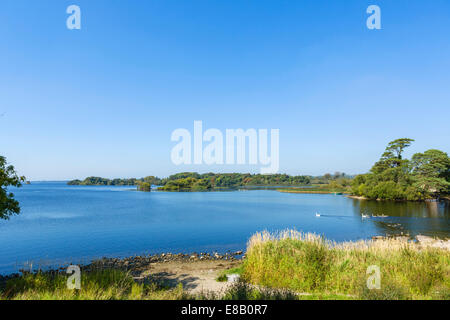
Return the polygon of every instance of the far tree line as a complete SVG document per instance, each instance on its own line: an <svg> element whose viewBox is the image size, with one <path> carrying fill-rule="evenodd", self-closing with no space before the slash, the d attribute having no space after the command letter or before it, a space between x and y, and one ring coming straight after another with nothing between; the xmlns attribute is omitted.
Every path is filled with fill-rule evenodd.
<svg viewBox="0 0 450 320"><path fill-rule="evenodd" d="M223 188L234 188L250 186L297 186L320 185L330 190L347 190L351 194L369 199L390 200L405 200L418 201L430 199L436 199L450 194L450 159L446 153L432 148L422 153L416 153L409 160L403 157L405 149L409 147L414 140L407 138L402 138L390 142L379 160L374 164L369 173L355 176L351 176L341 172L329 173L317 177L309 176L293 176L285 174L274 174L270 175L233 173L224 174L210 173L201 174L193 172L187 172L175 174L163 179L152 176L139 179L109 179L94 177L89 177L82 181L75 180L68 183L74 185L129 185L138 186L138 190L150 192L153 185L160 186L159 191L199 191Z"/></svg>
<svg viewBox="0 0 450 320"><path fill-rule="evenodd" d="M89 177L82 181L78 180L71 181L67 184L74 185L98 185L137 186L140 191L150 191L152 185L160 186L160 190L167 191L171 191L208 190L218 188L231 188L247 186L293 186L310 185L312 176L292 176L285 174L276 174L272 175L231 173L220 174L212 173L201 174L193 172L184 172L175 174L163 179L157 177L151 176L139 179L108 179L97 177Z"/></svg>
<svg viewBox="0 0 450 320"><path fill-rule="evenodd" d="M404 152L415 140L407 138L401 138L390 142L381 157L373 166L369 172L354 177L338 172L317 177L301 175L295 176L284 174L271 174L273 175L230 173L226 174L208 173L202 174L190 172L179 173L163 179L154 176L150 176L138 179L109 179L98 177L89 177L83 180L74 180L67 183L71 185L137 186L140 191L151 191L152 186L159 186L164 191L194 191L211 190L217 188L230 188L250 186L293 186L326 185L328 189L348 189L351 194L369 199L388 200L402 200L419 201L443 197L450 198L450 159L447 153L436 149L431 149L414 155L409 159L403 157ZM7 164L6 158L0 155L0 219L7 219L20 212L20 207L12 192L8 191L7 187L21 187L26 177L19 176L12 165Z"/></svg>

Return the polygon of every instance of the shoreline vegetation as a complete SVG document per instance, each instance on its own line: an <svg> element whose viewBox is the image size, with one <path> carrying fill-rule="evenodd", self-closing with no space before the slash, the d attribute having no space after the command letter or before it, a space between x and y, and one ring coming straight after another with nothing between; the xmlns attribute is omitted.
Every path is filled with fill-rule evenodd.
<svg viewBox="0 0 450 320"><path fill-rule="evenodd" d="M255 234L249 241L245 259L243 263L243 277L249 282L272 288L283 288L298 292L321 293L352 296L361 299L446 299L450 299L450 250L449 241L433 243L433 240L427 237L417 237L417 243L404 238L382 238L377 240L339 243L332 242L313 234L304 234L296 231L288 230L275 234L265 232ZM369 266L379 266L383 283L380 290L368 290L366 284L367 279L366 271Z"/></svg>
<svg viewBox="0 0 450 320"><path fill-rule="evenodd" d="M406 238L379 238L375 240L335 243L314 234L304 234L291 229L274 234L266 232L257 233L250 238L245 254L241 251L224 254L174 254L168 253L150 256L136 256L122 259L112 258L102 258L82 267L81 290L70 290L66 288L67 276L64 268L49 271L25 272L0 278L0 300L129 300L162 299L177 300L192 299L205 300L209 299L260 300L274 299L281 300L317 299L378 300L450 299L450 240L436 240L430 237L418 236L412 241ZM377 265L381 272L381 289L367 290L367 267ZM241 281L229 284L226 280L229 274L238 274Z"/></svg>
<svg viewBox="0 0 450 320"><path fill-rule="evenodd" d="M292 176L285 174L278 174L268 175L256 174L226 173L222 174L210 173L201 174L194 172L184 172L175 174L163 179L152 176L138 179L134 178L128 179L109 179L97 177L89 177L82 181L78 180L69 181L67 185L103 186L137 186L139 191L151 191L152 186L159 186L157 191L206 191L246 187L263 186L307 186L314 182L321 182L319 177L315 178L308 176Z"/></svg>
<svg viewBox="0 0 450 320"><path fill-rule="evenodd" d="M365 198L371 200L427 201L428 200L447 199L450 194L450 159L446 152L434 149L428 150L422 153L416 153L409 160L403 157L404 152L414 141L413 139L403 138L390 142L386 148L379 161L374 164L369 173L357 176L352 180L351 195Z"/></svg>
<svg viewBox="0 0 450 320"><path fill-rule="evenodd" d="M325 184L327 185L316 185L308 187L300 188L292 187L294 188L285 189L281 188L275 189L279 192L286 193L311 194L326 194L345 195L349 195L351 194L349 189L344 186L341 185L337 186L332 186L329 184Z"/></svg>
<svg viewBox="0 0 450 320"><path fill-rule="evenodd" d="M67 185L100 186L136 186L138 191L145 191L149 192L156 189L156 191L177 192L192 192L209 191L232 190L250 189L267 187L277 191L297 193L349 193L351 185L352 177L348 176L344 173L337 172L333 175L327 174L318 177L299 175L301 176L293 176L285 174L271 174L273 175L230 173L219 174L211 173L201 174L194 172L182 172L163 179L152 176L138 179L134 178L128 179L110 179L98 177L89 177L83 180L77 180L69 181Z"/></svg>
<svg viewBox="0 0 450 320"><path fill-rule="evenodd" d="M277 191L287 193L312 194L343 194L356 199L410 201L423 201L443 199L450 199L450 159L446 152L434 149L414 154L410 160L403 158L403 151L415 140L406 138L402 138L390 142L379 160L374 164L369 173L351 176L338 172L316 177L303 175L299 176L292 176L285 174L273 174L267 175L257 174L227 173L223 174L209 173L201 174L193 172L187 172L179 173L163 179L152 176L139 179L108 179L97 177L89 177L84 180L74 180L67 183L70 185L99 185L137 186L137 191L152 192L152 186L158 186L156 191L187 192L212 191L253 187L278 187Z"/></svg>

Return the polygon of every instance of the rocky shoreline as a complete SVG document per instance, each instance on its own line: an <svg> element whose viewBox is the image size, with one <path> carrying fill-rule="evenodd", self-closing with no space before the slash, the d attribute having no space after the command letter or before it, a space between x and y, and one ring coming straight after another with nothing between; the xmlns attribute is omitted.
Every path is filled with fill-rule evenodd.
<svg viewBox="0 0 450 320"><path fill-rule="evenodd" d="M147 271L156 264L175 263L186 264L199 262L216 261L220 266L220 261L227 262L238 262L245 258L245 253L242 251L237 251L233 252L227 252L223 254L215 253L205 253L207 252L186 254L180 253L176 254L172 253L165 253L149 255L139 255L123 258L103 258L94 260L87 264L79 264L80 268L82 272L88 272L107 269L114 269L128 272L134 277L139 277L143 272ZM373 236L372 241L393 239L402 240L406 242L413 242L423 247L433 247L443 249L450 250L450 239L438 239L421 235L414 237L406 235L388 236ZM6 275L0 275L0 288L4 287L7 281L11 279L17 278L25 274L30 274L30 271L22 269L17 273ZM54 268L38 270L33 271L33 273L42 272L46 274L65 273L68 265L65 265L58 268Z"/></svg>
<svg viewBox="0 0 450 320"><path fill-rule="evenodd" d="M205 253L207 252L186 254L180 253L176 254L172 253L165 253L150 255L139 255L123 258L108 258L106 257L94 260L90 263L82 265L79 265L82 272L87 272L105 269L114 269L129 272L133 275L138 275L142 272L149 269L152 264L173 262L190 263L201 261L241 261L245 256L243 251L236 251L234 252L227 252L223 254L215 253ZM0 275L0 287L4 286L8 280L19 277L23 274L28 274L32 273L28 270L21 269L18 273L7 275ZM59 268L46 270L39 270L33 271L34 273L41 272L48 274L57 273L65 273L67 269L67 265Z"/></svg>
<svg viewBox="0 0 450 320"><path fill-rule="evenodd" d="M391 236L373 236L372 241L393 239L402 241L407 242L412 242L417 244L422 247L434 247L434 248L450 250L450 239L442 239L434 238L429 236L419 235L412 237L406 233L405 235Z"/></svg>
<svg viewBox="0 0 450 320"><path fill-rule="evenodd" d="M181 262L190 262L214 260L221 260L232 261L244 259L244 255L243 251L237 251L235 252L228 252L224 254L215 253L211 254L209 253L202 253L182 254L165 253L153 255L135 256L122 259L118 258L104 258L93 261L92 263L81 267L82 270L90 271L88 269L109 268L115 268L127 271L145 268L154 263L160 263L176 261Z"/></svg>

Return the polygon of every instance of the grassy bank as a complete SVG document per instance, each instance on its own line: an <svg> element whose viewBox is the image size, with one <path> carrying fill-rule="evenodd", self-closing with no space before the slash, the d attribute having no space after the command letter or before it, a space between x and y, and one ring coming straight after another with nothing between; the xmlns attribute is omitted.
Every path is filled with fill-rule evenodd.
<svg viewBox="0 0 450 320"><path fill-rule="evenodd" d="M309 194L333 194L337 193L342 194L348 194L349 190L345 188L337 188L331 187L328 185L320 185L322 186L317 186L305 188L283 188L277 189L277 191L285 193Z"/></svg>
<svg viewBox="0 0 450 320"><path fill-rule="evenodd" d="M17 278L9 280L0 290L0 300L288 300L311 299L319 299L323 296L299 296L288 290L276 290L264 288L257 288L246 283L240 282L230 286L224 293L208 292L203 292L195 295L185 292L181 284L174 288L162 287L154 283L137 283L129 273L111 269L107 270L91 271L82 274L81 280L81 290L71 290L67 288L67 274L43 273L27 274Z"/></svg>
<svg viewBox="0 0 450 320"><path fill-rule="evenodd" d="M9 280L6 286L0 289L0 300L319 300L326 299L338 300L349 299L349 297L338 295L315 294L307 295L300 295L290 290L282 289L260 288L244 282L239 282L232 285L223 293L211 292L203 292L195 295L187 293L180 284L175 288L166 288L153 284L139 284L126 272L115 270L105 270L101 271L84 273L80 290L69 290L66 285L67 275L63 274L55 274L41 273L25 275L15 279Z"/></svg>
<svg viewBox="0 0 450 320"><path fill-rule="evenodd" d="M118 266L104 269L105 265L94 268L83 269L81 275L81 290L71 290L67 288L68 274L53 272L27 274L4 281L0 281L0 299L17 300L158 300L209 299L255 300L266 299L287 300L322 299L450 299L450 250L432 246L422 239L418 244L398 239L388 239L342 243L335 243L311 234L304 234L294 231L286 231L275 235L263 232L253 236L249 241L245 258L242 263L234 262L228 269L222 268L216 276L216 281L226 281L227 275L236 273L240 274L243 281L227 288L226 292L190 292L183 289L181 283L174 287L162 284L153 275L165 270L170 263L185 273L191 271L198 274L200 260L196 262L192 261L152 262L161 264L159 269L152 265L149 276L133 278L133 269L125 271ZM367 290L367 268L373 265L379 266L381 275L381 289ZM224 261L210 261L223 267Z"/></svg>
<svg viewBox="0 0 450 320"><path fill-rule="evenodd" d="M181 286L174 288L164 288L154 284L143 284L135 282L132 276L128 273L123 271L110 269L95 271L83 272L81 279L81 290L72 290L67 288L67 282L68 276L64 273L45 273L25 274L20 277L9 280L0 290L0 300L9 300L179 300L188 298Z"/></svg>
<svg viewBox="0 0 450 320"><path fill-rule="evenodd" d="M277 191L285 193L307 194L326 194L343 193L343 192L327 190L323 190L305 189L277 189Z"/></svg>
<svg viewBox="0 0 450 320"><path fill-rule="evenodd" d="M347 295L360 299L450 299L450 250L427 247L421 247L413 243L392 239L373 242L362 242L338 244L327 241L315 235L301 233L294 231L286 231L276 235L265 233L259 233L253 236L249 241L246 258L244 262L242 276L248 282L266 287L290 289L296 291L316 294ZM370 265L376 265L380 267L381 275L381 290L368 290L366 284L367 279L366 270Z"/></svg>

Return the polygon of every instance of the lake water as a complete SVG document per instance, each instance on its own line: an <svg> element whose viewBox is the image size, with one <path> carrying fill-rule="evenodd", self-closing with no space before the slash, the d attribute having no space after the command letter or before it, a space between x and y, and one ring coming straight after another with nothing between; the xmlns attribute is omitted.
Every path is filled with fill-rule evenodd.
<svg viewBox="0 0 450 320"><path fill-rule="evenodd" d="M255 232L264 230L275 231L288 228L325 235L329 239L338 241L367 239L375 235L409 233L413 235L421 234L445 237L450 236L450 206L448 202L430 203L402 203L353 200L344 196L282 193L271 190L265 190L191 193L137 192L131 187L111 187L69 186L61 182L27 184L19 189L11 189L21 203L22 213L6 221L0 221L0 274L15 272L29 262L36 266L86 262L93 258L108 257L117 257L166 252L182 253L199 252L220 252L244 250L248 239ZM389 218L378 218L362 219L362 213L372 215L389 215ZM315 217L317 211L322 217Z"/></svg>

